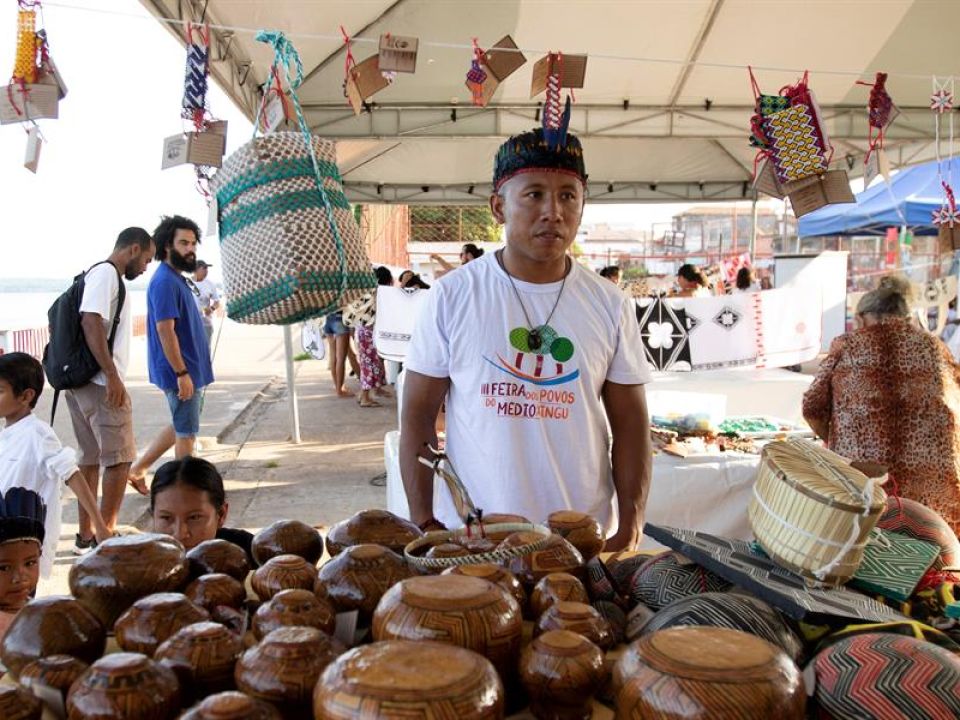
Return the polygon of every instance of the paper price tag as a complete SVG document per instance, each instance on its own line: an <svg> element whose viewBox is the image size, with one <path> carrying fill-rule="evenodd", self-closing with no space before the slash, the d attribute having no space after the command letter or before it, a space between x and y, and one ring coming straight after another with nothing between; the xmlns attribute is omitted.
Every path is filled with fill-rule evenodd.
<svg viewBox="0 0 960 720"><path fill-rule="evenodd" d="M211 198L209 203L206 236L213 236L218 235L219 212L217 199L216 196L211 194Z"/></svg>
<svg viewBox="0 0 960 720"><path fill-rule="evenodd" d="M27 143L24 163L24 167L34 173L38 172L37 171L42 144L42 140L38 126L33 126L27 132Z"/></svg>

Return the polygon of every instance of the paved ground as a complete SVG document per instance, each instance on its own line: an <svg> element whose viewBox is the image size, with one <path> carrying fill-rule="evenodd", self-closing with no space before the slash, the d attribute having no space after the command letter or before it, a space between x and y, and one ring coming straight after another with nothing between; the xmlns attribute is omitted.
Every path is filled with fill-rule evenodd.
<svg viewBox="0 0 960 720"><path fill-rule="evenodd" d="M228 524L254 531L280 518L296 518L314 525L328 525L365 508L385 506L385 489L369 482L383 471L383 437L398 424L394 399L381 399L381 408L361 408L354 399L336 397L325 361L307 360L296 364L302 441L298 446L291 443L284 361L282 328L240 325L227 321L223 327L214 362L217 380L207 391L201 423L201 455L216 463L224 476L230 507ZM146 380L145 344L142 339L134 341L127 385L133 403L137 442L141 450L169 418L164 396ZM74 557L70 553L76 529L76 502L68 492L65 500L63 530L53 578L41 585L41 593L66 592L66 576ZM148 500L128 488L121 514L121 524L149 530ZM66 406L60 405L54 427L64 444L74 444ZM47 388L37 408L41 418L48 419L52 392ZM294 335L295 353L300 351L298 334ZM358 381L351 377L350 386L358 391Z"/></svg>

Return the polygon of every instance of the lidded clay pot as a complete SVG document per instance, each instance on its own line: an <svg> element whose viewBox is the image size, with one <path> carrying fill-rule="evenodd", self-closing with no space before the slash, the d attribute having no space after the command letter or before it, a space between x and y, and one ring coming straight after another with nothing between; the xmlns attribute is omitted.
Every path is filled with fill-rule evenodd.
<svg viewBox="0 0 960 720"><path fill-rule="evenodd" d="M550 630L567 630L581 634L603 650L608 650L613 644L614 639L612 630L608 621L594 608L586 603L562 601L550 606L537 620L535 630L535 636Z"/></svg>
<svg viewBox="0 0 960 720"><path fill-rule="evenodd" d="M532 618L537 618L552 605L561 601L570 601L588 603L589 599L587 592L580 580L568 573L551 573L540 579L535 586L530 598L530 606Z"/></svg>
<svg viewBox="0 0 960 720"><path fill-rule="evenodd" d="M253 633L258 641L272 631L281 627L299 626L313 627L330 635L334 633L336 622L336 611L330 602L319 598L311 591L299 589L282 590L256 610L252 624Z"/></svg>
<svg viewBox="0 0 960 720"><path fill-rule="evenodd" d="M171 536L156 534L138 534L110 538L76 561L69 571L69 585L71 593L92 612L106 628L112 628L118 617L137 600L150 594L179 591L188 579L188 567L183 546Z"/></svg>
<svg viewBox="0 0 960 720"><path fill-rule="evenodd" d="M576 573L583 564L582 556L572 545L558 535L551 535L540 549L509 561L507 567L522 583L531 586L550 573L559 572ZM504 548L521 546L543 538L538 532L520 531L509 536L498 546Z"/></svg>
<svg viewBox="0 0 960 720"><path fill-rule="evenodd" d="M190 600L210 613L214 613L218 607L224 606L240 610L247 598L246 588L236 579L220 572L201 576L187 586L184 593Z"/></svg>
<svg viewBox="0 0 960 720"><path fill-rule="evenodd" d="M564 630L550 630L536 638L524 648L520 663L520 679L530 698L530 709L534 716L540 719L577 720L588 720L592 713L592 697L602 686L605 676L603 652L593 643L580 634Z"/></svg>
<svg viewBox="0 0 960 720"><path fill-rule="evenodd" d="M21 609L13 619L3 638L0 659L14 679L18 678L22 669L29 663L39 658L60 654L70 655L89 664L102 656L106 643L106 633L104 627L90 611L75 599L65 596L48 596L33 600Z"/></svg>
<svg viewBox="0 0 960 720"><path fill-rule="evenodd" d="M238 689L255 698L271 703L279 709L284 718L311 718L311 703L313 690L321 673L345 648L337 641L315 628L297 627L286 627L272 631L260 643L243 653L236 665L235 676Z"/></svg>
<svg viewBox="0 0 960 720"><path fill-rule="evenodd" d="M234 671L237 659L243 649L242 638L219 623L205 621L192 624L181 629L157 647L154 659L176 673L184 699L197 698L234 688Z"/></svg>
<svg viewBox="0 0 960 720"><path fill-rule="evenodd" d="M483 516L483 523L485 528L490 526L504 524L511 524L528 525L533 526L530 520L522 515L509 513L490 513ZM514 531L486 531L486 537L495 543L500 543Z"/></svg>
<svg viewBox="0 0 960 720"><path fill-rule="evenodd" d="M243 583L250 571L250 564L246 552L236 544L222 539L211 539L200 543L187 552L186 556L189 564L190 576L194 579L203 575L218 573L226 574Z"/></svg>
<svg viewBox="0 0 960 720"><path fill-rule="evenodd" d="M321 535L314 527L297 520L278 520L254 535L251 547L253 557L259 567L274 557L287 554L300 556L311 565L316 565L322 556L324 547Z"/></svg>
<svg viewBox="0 0 960 720"><path fill-rule="evenodd" d="M21 670L19 681L21 685L28 688L35 683L46 686L60 693L64 704L69 690L75 680L89 668L88 664L71 656L62 654L39 658L31 662ZM1 710L0 717L6 717Z"/></svg>
<svg viewBox="0 0 960 720"><path fill-rule="evenodd" d="M471 555L471 551L461 544L449 542L444 542L430 547L427 551L424 556L430 558L440 558L463 557Z"/></svg>
<svg viewBox="0 0 960 720"><path fill-rule="evenodd" d="M342 655L327 667L313 691L314 717L329 720L351 720L362 717L456 718L460 720L501 720L504 712L504 688L492 664L477 653L444 643L391 640L358 647Z"/></svg>
<svg viewBox="0 0 960 720"><path fill-rule="evenodd" d="M229 691L209 696L192 709L180 716L180 720L282 720L280 713L270 704L236 691Z"/></svg>
<svg viewBox="0 0 960 720"><path fill-rule="evenodd" d="M24 688L13 686L0 687L0 718L7 720L41 720L43 711L43 704L33 694Z"/></svg>
<svg viewBox="0 0 960 720"><path fill-rule="evenodd" d="M209 613L202 607L194 603L181 593L157 593L137 600L128 610L123 613L114 625L114 630L117 643L122 650L129 652L140 652L151 658L158 645L182 628L193 623L209 619Z"/></svg>
<svg viewBox="0 0 960 720"><path fill-rule="evenodd" d="M363 626L369 625L374 610L385 592L400 581L412 577L414 573L401 556L383 546L371 544L361 544L347 547L320 568L318 584L339 613L359 610L359 623Z"/></svg>
<svg viewBox="0 0 960 720"><path fill-rule="evenodd" d="M78 678L69 691L67 702L69 720L157 720L173 718L180 707L180 693L177 679L173 671L139 653L117 653L107 655L94 663Z"/></svg>
<svg viewBox="0 0 960 720"><path fill-rule="evenodd" d="M454 566L443 571L444 575L451 574L475 577L493 582L508 591L518 603L523 611L527 608L528 600L526 592L518 580L511 572L500 566L492 563L482 563L478 564L469 564Z"/></svg>
<svg viewBox="0 0 960 720"><path fill-rule="evenodd" d="M268 600L283 589L298 589L313 590L317 577L317 568L299 556L288 554L273 557L255 571L252 578L251 585L254 591L262 601Z"/></svg>
<svg viewBox="0 0 960 720"><path fill-rule="evenodd" d="M345 547L362 544L376 544L384 546L402 556L404 548L412 541L422 537L424 533L413 523L385 510L373 509L358 512L351 517L332 526L326 535L326 548L331 557L340 553Z"/></svg>
<svg viewBox="0 0 960 720"><path fill-rule="evenodd" d="M605 543L605 536L603 528L598 520L588 514L569 510L564 510L551 513L547 519L547 526L569 542L580 552L583 562L586 563L601 552Z"/></svg>

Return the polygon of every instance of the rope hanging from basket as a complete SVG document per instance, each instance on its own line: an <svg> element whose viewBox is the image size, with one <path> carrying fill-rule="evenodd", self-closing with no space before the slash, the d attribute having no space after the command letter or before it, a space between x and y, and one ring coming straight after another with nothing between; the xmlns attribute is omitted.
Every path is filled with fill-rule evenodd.
<svg viewBox="0 0 960 720"><path fill-rule="evenodd" d="M290 98L295 112L298 124L309 154L317 188L324 207L334 237L339 267L340 281L337 298L332 304L338 308L347 288L346 254L343 240L337 223L332 204L323 183L323 177L312 140L312 134L305 120L296 89L300 86L303 80L303 68L301 59L293 44L288 40L282 32L261 30L255 36L256 41L270 44L274 50L273 68L279 85L281 68L288 85ZM254 125L254 136L259 126L259 115ZM338 172L336 179L340 181ZM277 90L282 92L282 87Z"/></svg>

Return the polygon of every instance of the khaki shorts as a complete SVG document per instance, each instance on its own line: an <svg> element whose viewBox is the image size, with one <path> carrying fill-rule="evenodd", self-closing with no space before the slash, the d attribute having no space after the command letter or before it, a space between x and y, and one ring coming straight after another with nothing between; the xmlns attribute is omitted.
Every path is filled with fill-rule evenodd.
<svg viewBox="0 0 960 720"><path fill-rule="evenodd" d="M126 395L121 407L109 407L106 402L106 387L91 382L83 387L64 391L78 445L78 465L111 467L124 463L131 463L136 459L137 451L133 430L132 411L129 395Z"/></svg>

